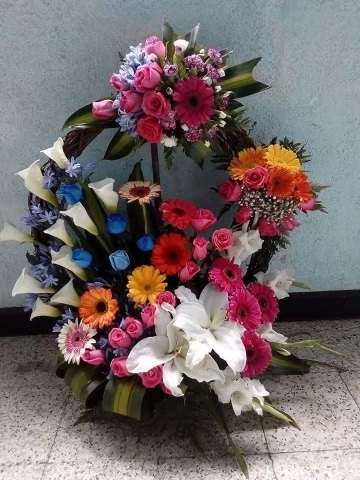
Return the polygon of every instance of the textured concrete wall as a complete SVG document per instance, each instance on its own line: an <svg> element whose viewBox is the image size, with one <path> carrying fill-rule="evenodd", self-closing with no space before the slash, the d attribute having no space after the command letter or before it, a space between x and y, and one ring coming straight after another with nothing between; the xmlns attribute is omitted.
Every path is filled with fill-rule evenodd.
<svg viewBox="0 0 360 480"><path fill-rule="evenodd" d="M0 5L0 87L1 97L0 120L0 224L7 220L15 222L24 213L26 198L20 179L12 175L38 157L39 150L48 147L61 132L62 121L74 110L109 91L108 77L117 67L117 51L126 52L130 44L136 44L150 34L160 34L160 26L164 13L179 31L191 28L199 20L201 24L201 41L216 47L227 47L233 50L232 62L242 61L258 56L264 57L256 70L257 77L274 88L244 100L249 114L257 123L254 133L257 140L266 142L275 135L289 137L305 143L312 154L311 179L333 186L321 196L329 211L329 216L318 213L302 218L302 225L293 236L291 248L277 259L279 263L295 267L298 279L307 283L317 290L359 288L360 251L358 247L360 228L359 158L360 68L359 56L360 48L360 2L356 0L220 0L170 2L166 0L1 0ZM164 174L166 193L180 194L205 206L213 205L215 196L206 186L219 184L220 176L208 165L202 173L186 158L179 155L173 172ZM10 298L11 287L25 262L22 256L26 249L13 244L1 244L0 306L20 305L21 298ZM131 167L132 159L101 163L101 175L115 175L119 181L124 180ZM95 142L83 162L100 159L107 139L103 137ZM138 157L148 158L148 149L138 152Z"/></svg>

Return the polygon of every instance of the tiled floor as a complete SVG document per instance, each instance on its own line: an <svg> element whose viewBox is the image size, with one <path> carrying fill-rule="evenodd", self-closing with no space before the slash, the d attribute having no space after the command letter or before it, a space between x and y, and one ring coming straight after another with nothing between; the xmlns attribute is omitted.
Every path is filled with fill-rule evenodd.
<svg viewBox="0 0 360 480"><path fill-rule="evenodd" d="M63 382L54 376L55 345L53 336L0 338L0 480L96 480L133 480L234 480L243 478L227 449L215 434L209 434L207 440L209 453L207 457L196 456L190 443L165 433L161 436L147 432L140 435L136 428L116 416L112 422L101 421L96 424L73 425L81 411L81 405L70 394ZM262 420L255 415L248 414L232 420L233 438L247 458L251 479L272 480L360 480L360 321L354 321L308 322L283 324L277 329L294 338L308 337L323 338L328 345L348 354L349 360L335 357L329 357L312 350L305 353L308 359L331 362L344 369L340 371L317 363L308 376L269 377L263 380L275 404L292 415L301 427L301 432L286 426L266 415Z"/></svg>

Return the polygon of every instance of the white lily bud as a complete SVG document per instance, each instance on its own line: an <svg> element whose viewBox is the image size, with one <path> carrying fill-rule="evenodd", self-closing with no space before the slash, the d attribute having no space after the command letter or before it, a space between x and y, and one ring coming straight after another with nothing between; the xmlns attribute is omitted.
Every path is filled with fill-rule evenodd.
<svg viewBox="0 0 360 480"><path fill-rule="evenodd" d="M210 147L210 143L207 139L204 143L204 144L208 149Z"/></svg>
<svg viewBox="0 0 360 480"><path fill-rule="evenodd" d="M219 118L224 119L227 117L226 113L222 111L218 110L216 110L217 115L218 113Z"/></svg>
<svg viewBox="0 0 360 480"><path fill-rule="evenodd" d="M85 271L78 265L72 261L72 249L67 245L63 245L58 252L51 250L51 260L53 264L60 266L72 272L79 278L85 281L88 280Z"/></svg>
<svg viewBox="0 0 360 480"><path fill-rule="evenodd" d="M16 173L18 175L24 180L25 187L32 193L38 197L57 207L58 203L57 199L54 193L49 189L43 189L43 176L39 164L40 160L36 160L27 168Z"/></svg>
<svg viewBox="0 0 360 480"><path fill-rule="evenodd" d="M44 229L44 233L59 239L63 241L66 245L73 246L74 246L74 242L70 236L69 235L66 229L65 222L63 219L59 218L52 226L45 230Z"/></svg>
<svg viewBox="0 0 360 480"><path fill-rule="evenodd" d="M184 39L179 39L174 42L175 50L176 54L183 54L187 48L189 44L189 42Z"/></svg>
<svg viewBox="0 0 360 480"><path fill-rule="evenodd" d="M70 209L63 211L59 211L62 215L70 217L75 225L82 228L86 230L90 233L97 236L99 233L97 228L94 222L92 221L84 207L80 202L75 203Z"/></svg>
<svg viewBox="0 0 360 480"><path fill-rule="evenodd" d="M215 88L215 92L219 93L221 91L222 87L219 85L218 84Z"/></svg>
<svg viewBox="0 0 360 480"><path fill-rule="evenodd" d="M29 234L21 231L12 225L8 223L5 223L3 228L1 232L0 233L0 241L12 241L25 242L29 242L33 243L34 242L34 238Z"/></svg>
<svg viewBox="0 0 360 480"><path fill-rule="evenodd" d="M61 169L65 169L67 166L68 160L63 150L64 140L60 137L54 142L53 147L51 147L41 151L41 153L43 153L55 162Z"/></svg>
<svg viewBox="0 0 360 480"><path fill-rule="evenodd" d="M204 81L206 85L211 86L213 82L211 78L212 77L206 76L201 79Z"/></svg>
<svg viewBox="0 0 360 480"><path fill-rule="evenodd" d="M165 135L161 138L160 142L165 145L164 146L169 148L176 147L178 139L174 136L171 136L169 137Z"/></svg>
<svg viewBox="0 0 360 480"><path fill-rule="evenodd" d="M97 196L102 202L106 208L107 212L111 214L116 212L118 203L119 196L113 189L115 180L111 178L105 178L105 179L97 182L89 183L89 188L93 190Z"/></svg>
<svg viewBox="0 0 360 480"><path fill-rule="evenodd" d="M221 128L225 127L226 123L224 120L221 120L219 123L220 127L223 127Z"/></svg>
<svg viewBox="0 0 360 480"><path fill-rule="evenodd" d="M220 77L224 77L225 76L225 72L223 68L218 69L217 71L220 76Z"/></svg>
<svg viewBox="0 0 360 480"><path fill-rule="evenodd" d="M184 124L182 124L181 127L183 131L188 131L189 129L188 125Z"/></svg>
<svg viewBox="0 0 360 480"><path fill-rule="evenodd" d="M13 288L12 293L13 297L19 294L37 293L39 294L52 293L56 292L54 288L44 288L41 286L41 282L37 280L31 276L27 273L25 267L17 280Z"/></svg>
<svg viewBox="0 0 360 480"><path fill-rule="evenodd" d="M54 307L49 304L45 303L39 298L38 297L35 303L35 307L31 314L30 319L31 320L36 317L44 316L49 317L58 317L61 315L61 311Z"/></svg>
<svg viewBox="0 0 360 480"><path fill-rule="evenodd" d="M75 307L79 307L80 302L80 298L77 294L74 288L73 284L73 280L70 280L67 284L54 295L52 297L50 301L51 304L62 304L71 306Z"/></svg>

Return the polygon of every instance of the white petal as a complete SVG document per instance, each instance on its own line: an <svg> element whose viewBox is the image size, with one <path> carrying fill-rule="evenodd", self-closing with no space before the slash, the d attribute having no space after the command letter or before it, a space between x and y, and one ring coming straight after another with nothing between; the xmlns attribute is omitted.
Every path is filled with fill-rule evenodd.
<svg viewBox="0 0 360 480"><path fill-rule="evenodd" d="M165 309L161 306L157 305L156 308L156 312L154 318L155 331L157 336L166 336L167 334L167 327L169 323L170 323L172 319L170 313Z"/></svg>
<svg viewBox="0 0 360 480"><path fill-rule="evenodd" d="M206 311L211 321L212 325L220 325L224 322L226 314L226 309L228 302L228 294L225 292L220 292L214 288L212 284L207 284L201 293L199 299Z"/></svg>
<svg viewBox="0 0 360 480"><path fill-rule="evenodd" d="M254 398L255 397L259 399L262 404L263 402L263 397L268 396L269 392L265 389L264 385L257 379L251 379L247 378L243 380L247 383L247 385L249 390L252 394Z"/></svg>
<svg viewBox="0 0 360 480"><path fill-rule="evenodd" d="M213 331L213 336L208 341L211 347L222 359L226 361L229 367L235 372L240 372L245 368L246 362L246 351L241 338L245 330L243 327L236 323L226 322L225 323Z"/></svg>
<svg viewBox="0 0 360 480"><path fill-rule="evenodd" d="M32 193L38 197L57 207L58 206L58 202L54 193L49 189L43 189L43 176L39 164L40 160L36 160L27 168L16 173L18 175L24 180L25 187Z"/></svg>
<svg viewBox="0 0 360 480"><path fill-rule="evenodd" d="M198 335L202 335L206 329L210 327L210 320L202 304L196 303L181 303L176 309L176 315L174 319L174 326L183 330L187 336L191 337L195 337Z"/></svg>
<svg viewBox="0 0 360 480"><path fill-rule="evenodd" d="M102 202L106 208L108 213L115 213L117 210L118 201L119 197L117 193L113 191L114 184L115 180L111 178L105 178L105 179L97 182L89 183L88 186L94 191L97 196Z"/></svg>
<svg viewBox="0 0 360 480"><path fill-rule="evenodd" d="M253 398L250 392L246 389L238 388L231 396L231 402L235 415L239 416L242 412L250 410L252 407L253 402Z"/></svg>
<svg viewBox="0 0 360 480"><path fill-rule="evenodd" d="M212 349L207 342L203 342L196 340L189 340L189 347L185 359L185 365L190 368L192 368L196 365L203 361L204 357L211 352Z"/></svg>
<svg viewBox="0 0 360 480"><path fill-rule="evenodd" d="M288 338L272 329L272 325L271 323L261 324L260 327L257 329L257 333L263 338L269 342L282 343L286 343L287 339Z"/></svg>
<svg viewBox="0 0 360 480"><path fill-rule="evenodd" d="M60 211L60 213L71 218L72 218L73 222L76 226L80 227L88 231L94 235L99 235L98 229L93 221L92 221L84 207L80 202L78 202L72 206L72 207L65 211Z"/></svg>
<svg viewBox="0 0 360 480"><path fill-rule="evenodd" d="M0 241L12 241L25 242L29 242L33 243L34 242L34 238L29 234L21 231L12 225L8 223L5 223L3 228L1 232L0 233Z"/></svg>
<svg viewBox="0 0 360 480"><path fill-rule="evenodd" d="M54 307L49 304L44 303L40 298L37 298L36 302L35 303L35 307L31 314L30 319L31 320L36 317L42 316L53 317L58 317L61 315L61 311Z"/></svg>
<svg viewBox="0 0 360 480"><path fill-rule="evenodd" d="M67 166L67 158L63 150L64 140L60 137L54 142L53 147L51 147L41 151L41 153L43 153L55 162L61 169L65 169Z"/></svg>
<svg viewBox="0 0 360 480"><path fill-rule="evenodd" d="M163 135L160 141L160 143L164 144L164 146L169 148L176 147L178 139L174 136L171 136L169 137L165 135Z"/></svg>
<svg viewBox="0 0 360 480"><path fill-rule="evenodd" d="M74 262L71 260L72 256L72 249L67 245L65 245L57 252L51 249L51 262L68 270L75 274L79 278L85 281L88 279L84 270Z"/></svg>
<svg viewBox="0 0 360 480"><path fill-rule="evenodd" d="M174 42L174 46L179 49L182 54L186 49L188 47L189 43L187 40L183 39L179 39L175 41Z"/></svg>
<svg viewBox="0 0 360 480"><path fill-rule="evenodd" d="M208 354L201 363L192 368L186 367L184 358L178 356L174 358L174 362L179 371L180 371L186 375L190 378L197 380L199 382L205 382L216 381L225 382L225 376L218 366L214 359Z"/></svg>
<svg viewBox="0 0 360 480"><path fill-rule="evenodd" d="M79 307L80 302L80 298L77 294L74 288L73 284L73 280L71 280L54 295L52 297L50 301L51 304L62 304L77 307Z"/></svg>
<svg viewBox="0 0 360 480"><path fill-rule="evenodd" d="M180 301L181 302L198 302L198 300L195 294L189 289L185 287L181 286L174 291L174 292L177 297Z"/></svg>
<svg viewBox="0 0 360 480"><path fill-rule="evenodd" d="M15 296L19 294L36 293L42 294L47 293L52 293L56 290L53 288L42 288L41 282L35 279L26 273L26 269L24 268L21 274L17 280L13 288L12 292L12 296Z"/></svg>
<svg viewBox="0 0 360 480"><path fill-rule="evenodd" d="M259 231L257 230L244 231L244 227L243 230L238 232L234 232L233 235L234 244L231 248L227 250L227 258L235 258L235 263L239 264L249 256L256 252L261 248L263 241L260 237ZM247 223L246 226L247 229Z"/></svg>
<svg viewBox="0 0 360 480"><path fill-rule="evenodd" d="M183 396L184 394L179 386L183 380L183 376L176 367L175 363L172 361L168 361L170 362L165 363L163 367L163 382L166 388L170 390L173 396Z"/></svg>
<svg viewBox="0 0 360 480"><path fill-rule="evenodd" d="M44 229L44 233L59 239L63 241L66 245L73 246L74 246L74 242L73 241L67 232L64 219L59 218L52 226L45 230Z"/></svg>
<svg viewBox="0 0 360 480"><path fill-rule="evenodd" d="M155 367L164 364L173 359L176 354L174 353L168 354L168 347L169 343L167 337L156 336L146 338L137 343L131 351L128 357L126 366L130 372L135 373L146 372Z"/></svg>

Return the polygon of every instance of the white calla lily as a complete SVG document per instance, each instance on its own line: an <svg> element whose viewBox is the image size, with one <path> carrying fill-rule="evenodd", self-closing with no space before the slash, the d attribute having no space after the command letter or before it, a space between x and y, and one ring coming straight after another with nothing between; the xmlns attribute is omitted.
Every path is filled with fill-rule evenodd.
<svg viewBox="0 0 360 480"><path fill-rule="evenodd" d="M80 298L76 292L73 285L73 281L72 279L54 295L52 297L50 301L51 304L62 304L71 306L75 307L79 307L80 302Z"/></svg>
<svg viewBox="0 0 360 480"><path fill-rule="evenodd" d="M61 169L65 169L67 167L68 161L63 149L64 142L62 138L60 136L54 143L52 147L46 149L41 151L41 153L43 153L55 162Z"/></svg>
<svg viewBox="0 0 360 480"><path fill-rule="evenodd" d="M94 222L92 221L83 205L79 202L78 202L67 210L63 211L59 211L62 215L70 217L75 225L82 228L86 230L92 234L97 236L99 233L97 228Z"/></svg>
<svg viewBox="0 0 360 480"><path fill-rule="evenodd" d="M19 294L37 293L40 294L50 293L54 293L55 289L53 288L44 288L41 286L41 282L37 280L27 273L25 267L14 285L12 292L13 297Z"/></svg>
<svg viewBox="0 0 360 480"><path fill-rule="evenodd" d="M273 290L274 294L278 299L282 299L289 296L288 291L294 279L293 277L294 271L289 269L284 269L284 270L273 272L266 272L268 273L260 272L255 275L256 279L257 277L258 282L269 286Z"/></svg>
<svg viewBox="0 0 360 480"><path fill-rule="evenodd" d="M79 278L85 281L87 280L87 276L84 270L78 265L72 261L72 249L67 245L65 245L57 252L51 249L51 262L68 270L75 274Z"/></svg>
<svg viewBox="0 0 360 480"><path fill-rule="evenodd" d="M108 213L115 213L117 210L119 196L113 189L115 180L112 178L105 178L105 179L97 182L89 183L88 187L94 191L97 196L103 203Z"/></svg>
<svg viewBox="0 0 360 480"><path fill-rule="evenodd" d="M27 242L36 243L33 237L29 234L21 231L12 225L8 223L5 223L3 228L1 232L0 233L0 241L10 241Z"/></svg>
<svg viewBox="0 0 360 480"><path fill-rule="evenodd" d="M73 246L74 246L74 242L67 232L65 223L64 219L59 218L52 226L45 230L44 229L44 233L59 239L63 241L66 245Z"/></svg>
<svg viewBox="0 0 360 480"><path fill-rule="evenodd" d="M24 180L25 187L32 193L38 197L46 201L56 207L58 206L58 202L56 197L54 193L49 189L45 189L43 186L43 176L39 164L40 160L36 160L27 168L16 173L18 175Z"/></svg>
<svg viewBox="0 0 360 480"><path fill-rule="evenodd" d="M58 317L61 315L61 311L54 307L49 304L45 303L39 298L37 298L34 309L31 314L30 319L31 320L36 317L44 316L49 317Z"/></svg>
<svg viewBox="0 0 360 480"><path fill-rule="evenodd" d="M247 231L248 223L243 225L242 230L233 233L233 246L227 250L227 258L231 259L234 258L234 262L240 265L242 261L246 259L249 256L256 252L261 248L263 241L260 237L259 230L251 230Z"/></svg>

